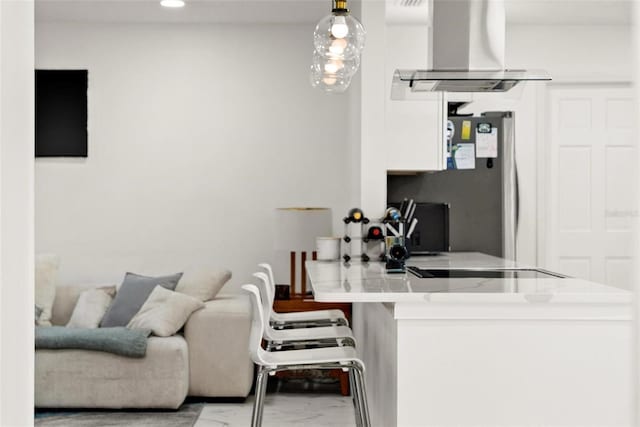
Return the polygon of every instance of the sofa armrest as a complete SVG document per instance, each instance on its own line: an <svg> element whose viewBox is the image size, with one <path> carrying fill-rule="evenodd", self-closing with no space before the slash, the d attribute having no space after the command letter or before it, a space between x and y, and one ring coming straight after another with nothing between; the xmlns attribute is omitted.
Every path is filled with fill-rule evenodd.
<svg viewBox="0 0 640 427"><path fill-rule="evenodd" d="M206 302L204 308L193 313L185 325L184 335L188 345L190 378L189 383L189 395L194 396L221 397L246 397L251 389L254 371L248 348L251 323L251 311L250 301L246 295L218 295L216 299Z"/></svg>

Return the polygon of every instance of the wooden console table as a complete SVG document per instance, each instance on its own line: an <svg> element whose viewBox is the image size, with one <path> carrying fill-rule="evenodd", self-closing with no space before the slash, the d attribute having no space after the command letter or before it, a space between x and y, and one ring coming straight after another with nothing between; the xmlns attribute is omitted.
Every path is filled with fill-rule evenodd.
<svg viewBox="0 0 640 427"><path fill-rule="evenodd" d="M351 321L352 307L351 303L324 303L316 302L313 297L296 294L287 300L274 300L274 311L283 313L292 312L300 312L305 311L338 309L342 310L351 325ZM349 374L339 369L329 371L329 377L338 378L340 382L340 391L343 396L349 396ZM279 372L275 375L281 378L286 377L291 377L291 372Z"/></svg>

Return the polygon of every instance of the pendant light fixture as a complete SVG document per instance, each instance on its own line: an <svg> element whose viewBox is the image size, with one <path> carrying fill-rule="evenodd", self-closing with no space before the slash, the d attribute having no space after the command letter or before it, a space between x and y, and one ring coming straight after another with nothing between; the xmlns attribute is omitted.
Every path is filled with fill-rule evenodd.
<svg viewBox="0 0 640 427"><path fill-rule="evenodd" d="M351 79L358 69L360 64L360 56L364 47L366 33L360 22L349 14L346 0L333 0L333 8L331 14L321 19L316 26L314 33L314 50L311 69L311 86L330 92L344 92L349 87Z"/></svg>

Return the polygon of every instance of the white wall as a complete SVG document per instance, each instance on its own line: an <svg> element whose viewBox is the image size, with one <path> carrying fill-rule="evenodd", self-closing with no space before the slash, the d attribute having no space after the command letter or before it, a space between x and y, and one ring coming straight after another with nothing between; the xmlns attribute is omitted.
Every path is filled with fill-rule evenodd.
<svg viewBox="0 0 640 427"><path fill-rule="evenodd" d="M62 257L61 282L119 282L127 270L158 274L206 264L231 268L234 286L244 283L259 261L272 260L273 208L289 206L320 206L333 208L335 231L341 232L340 220L349 207L348 136L348 96L331 95L312 89L307 78L312 49L312 29L307 25L168 25L36 23L36 68L85 68L89 70L89 155L87 159L37 159L36 164L36 251L57 253Z"/></svg>
<svg viewBox="0 0 640 427"><path fill-rule="evenodd" d="M33 424L33 326L34 295L33 234L33 199L34 129L33 74L34 8L33 1L0 1L0 333L0 426L25 426Z"/></svg>
<svg viewBox="0 0 640 427"><path fill-rule="evenodd" d="M362 6L361 17L363 25L367 30L367 44L362 56L360 75L360 115L360 134L361 144L360 148L361 196L360 205L367 216L374 218L383 216L386 200L386 159L387 153L385 145L385 101L388 96L385 86L386 76L385 69L386 51L385 47L386 35L386 27L384 22L385 12L385 3L378 1L363 1Z"/></svg>
<svg viewBox="0 0 640 427"><path fill-rule="evenodd" d="M352 77L352 81L347 93L349 101L348 108L348 141L349 150L348 157L350 206L355 207L361 204L361 146L361 138L362 130L361 123L362 119L361 112L361 107L362 86L361 71ZM353 16L361 17L363 5L361 0L355 0L349 4L351 12Z"/></svg>
<svg viewBox="0 0 640 427"><path fill-rule="evenodd" d="M636 296L633 301L633 349L632 360L634 361L632 373L634 377L634 395L633 393L634 422L635 426L640 424L640 298L637 297L640 293L640 263L636 261L633 273L633 284L632 291ZM634 93L635 91L635 113L636 123L640 122L640 85L637 84L640 79L640 29L638 25L640 21L640 6L636 1L632 7L634 25L632 28L632 50ZM633 224L635 237L633 255L635 260L640 259L640 215L636 214ZM636 212L640 212L640 185L635 195L636 205ZM635 150L636 154L636 160L640 165L640 150ZM639 126L636 124L636 133Z"/></svg>
<svg viewBox="0 0 640 427"><path fill-rule="evenodd" d="M632 34L630 25L509 25L507 29L506 46L506 64L508 68L544 69L550 72L555 82L590 82L631 81L633 75Z"/></svg>

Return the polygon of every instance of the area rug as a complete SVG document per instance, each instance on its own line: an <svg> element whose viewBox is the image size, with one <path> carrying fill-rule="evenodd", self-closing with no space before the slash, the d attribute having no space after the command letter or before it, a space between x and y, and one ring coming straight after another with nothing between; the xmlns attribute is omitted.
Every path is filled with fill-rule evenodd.
<svg viewBox="0 0 640 427"><path fill-rule="evenodd" d="M202 411L203 404L195 403L182 405L178 411L166 411L162 410L154 411L106 411L60 412L35 412L35 426L50 427L170 427L193 427Z"/></svg>

